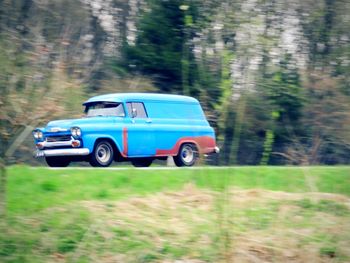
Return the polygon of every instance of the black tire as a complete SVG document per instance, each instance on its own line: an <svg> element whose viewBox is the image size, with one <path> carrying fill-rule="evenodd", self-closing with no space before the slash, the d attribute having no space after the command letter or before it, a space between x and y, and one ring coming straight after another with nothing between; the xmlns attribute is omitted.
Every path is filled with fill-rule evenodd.
<svg viewBox="0 0 350 263"><path fill-rule="evenodd" d="M180 167L185 166L193 166L196 162L197 161L199 156L197 148L194 144L186 143L182 145L181 146L177 156L174 156L174 161L176 165L176 166Z"/></svg>
<svg viewBox="0 0 350 263"><path fill-rule="evenodd" d="M106 140L102 140L96 144L92 153L91 153L89 162L91 166L96 167L107 167L113 162L114 158L114 153L112 145L107 141Z"/></svg>
<svg viewBox="0 0 350 263"><path fill-rule="evenodd" d="M134 167L148 167L152 164L153 160L152 158L138 158L131 160L131 162Z"/></svg>
<svg viewBox="0 0 350 263"><path fill-rule="evenodd" d="M56 157L46 157L46 163L51 167L67 167L70 163L70 162L69 158L65 157L58 157L54 156Z"/></svg>

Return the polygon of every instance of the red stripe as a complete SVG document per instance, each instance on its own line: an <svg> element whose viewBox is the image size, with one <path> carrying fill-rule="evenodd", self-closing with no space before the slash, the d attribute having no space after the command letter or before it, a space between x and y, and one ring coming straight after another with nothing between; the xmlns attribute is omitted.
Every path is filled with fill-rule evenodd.
<svg viewBox="0 0 350 263"><path fill-rule="evenodd" d="M128 153L128 136L127 127L124 127L123 130L123 150L122 155L123 157L127 157Z"/></svg>
<svg viewBox="0 0 350 263"><path fill-rule="evenodd" d="M201 136L197 137L184 137L178 140L172 149L166 149L168 150L161 149L157 149L156 152L156 156L165 156L170 155L174 156L177 155L180 147L183 143L194 143L197 147L200 153L204 154L214 152L215 146L216 148L216 143L214 138L209 136Z"/></svg>

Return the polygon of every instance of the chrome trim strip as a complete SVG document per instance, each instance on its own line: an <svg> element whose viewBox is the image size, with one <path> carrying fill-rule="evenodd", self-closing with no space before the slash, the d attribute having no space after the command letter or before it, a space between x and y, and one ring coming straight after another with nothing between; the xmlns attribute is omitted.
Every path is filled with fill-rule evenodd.
<svg viewBox="0 0 350 263"><path fill-rule="evenodd" d="M68 129L57 127L53 127L48 131L51 132L61 132L68 131Z"/></svg>
<svg viewBox="0 0 350 263"><path fill-rule="evenodd" d="M45 137L45 141L41 142L40 142L42 146L42 148L49 148L65 146L72 146L72 144L74 141L78 141L80 144L80 141L78 140L74 140L74 139L72 136L70 141L64 141L50 142L46 141L46 139Z"/></svg>
<svg viewBox="0 0 350 263"><path fill-rule="evenodd" d="M35 152L35 156L36 158L41 157L60 156L82 156L90 154L90 152L88 148L72 148L70 149L58 149L42 150L38 150Z"/></svg>

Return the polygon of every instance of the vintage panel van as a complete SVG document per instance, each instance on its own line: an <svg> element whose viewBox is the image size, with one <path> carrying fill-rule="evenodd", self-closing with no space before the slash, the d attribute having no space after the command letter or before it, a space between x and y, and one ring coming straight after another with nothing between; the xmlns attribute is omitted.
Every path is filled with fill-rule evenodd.
<svg viewBox="0 0 350 263"><path fill-rule="evenodd" d="M173 156L176 166L190 166L194 165L200 154L218 153L219 149L216 145L215 134L213 128L209 124L198 101L192 97L173 95L142 93L120 93L118 94L110 94L92 97L82 104L85 108L85 117L80 119L59 120L49 122L45 128L37 128L33 132L36 148L35 156L45 158L48 165L54 167L66 167L73 161L88 161L92 166L101 167L107 167L114 161L131 161L135 167L147 167L156 159L165 159L169 156Z"/></svg>

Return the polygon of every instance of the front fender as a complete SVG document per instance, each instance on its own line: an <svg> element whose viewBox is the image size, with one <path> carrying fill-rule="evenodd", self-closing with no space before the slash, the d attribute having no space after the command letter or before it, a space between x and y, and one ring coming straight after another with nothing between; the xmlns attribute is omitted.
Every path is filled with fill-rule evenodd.
<svg viewBox="0 0 350 263"><path fill-rule="evenodd" d="M121 152L125 149L123 149L122 140L122 134L121 131L118 135L114 136L113 136L106 134L101 133L97 134L89 134L85 135L82 137L83 145L84 148L88 148L91 154L92 150L93 151L96 140L103 138L105 139L109 139L113 141L120 152Z"/></svg>

